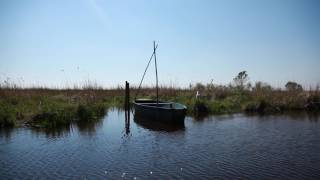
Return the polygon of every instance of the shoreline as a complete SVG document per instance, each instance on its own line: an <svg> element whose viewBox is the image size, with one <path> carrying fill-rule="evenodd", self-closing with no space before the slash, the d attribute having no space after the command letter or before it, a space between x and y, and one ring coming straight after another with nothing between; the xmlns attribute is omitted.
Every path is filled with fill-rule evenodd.
<svg viewBox="0 0 320 180"><path fill-rule="evenodd" d="M120 89L105 90L101 89L86 89L82 90L76 89L61 90L43 89L0 89L0 123L0 127L5 126L24 126L24 124L42 127L52 127L79 121L94 121L104 116L108 108L116 107L117 108L123 108L124 104L124 90ZM160 88L160 95L159 99L181 103L187 106L187 115L194 117L208 115L215 115L241 113L270 114L280 114L288 112L320 112L320 103L317 102L320 100L320 91L288 91L268 89L250 90L243 90L234 88L224 89L220 87L208 88L200 90L202 95L196 99L195 95L199 88L189 89ZM137 98L144 97L154 99L156 95L153 88L141 89L141 95ZM135 94L137 89L132 89L130 93ZM132 103L133 97L130 100Z"/></svg>

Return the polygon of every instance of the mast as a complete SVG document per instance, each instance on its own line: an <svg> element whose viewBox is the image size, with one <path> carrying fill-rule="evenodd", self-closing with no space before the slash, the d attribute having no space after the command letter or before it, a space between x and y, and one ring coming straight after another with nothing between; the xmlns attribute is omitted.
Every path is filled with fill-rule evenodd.
<svg viewBox="0 0 320 180"><path fill-rule="evenodd" d="M156 77L156 87L157 101L157 105L159 101L158 96L158 77L157 68L156 53L156 49L155 40L154 43L154 53L155 63Z"/></svg>

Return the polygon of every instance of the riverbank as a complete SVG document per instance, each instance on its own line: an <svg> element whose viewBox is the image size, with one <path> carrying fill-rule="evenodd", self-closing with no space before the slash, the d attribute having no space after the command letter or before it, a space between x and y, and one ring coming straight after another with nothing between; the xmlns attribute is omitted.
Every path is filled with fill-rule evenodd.
<svg viewBox="0 0 320 180"><path fill-rule="evenodd" d="M67 89L63 90L55 89L35 88L31 89L11 88L4 88L0 90L0 126L15 126L28 125L36 127L53 127L67 124L77 121L93 121L104 116L107 109L111 107L123 107L124 99L124 90L120 88L116 89ZM320 94L318 90L311 91L295 90L287 90L273 89L269 86L257 85L250 89L240 89L236 87L218 86L213 86L197 84L196 86L186 89L163 87L160 88L160 99L170 101L178 102L186 105L188 109L187 113L191 116L198 116L208 114L220 114L246 112L265 113L276 113L288 111L320 111ZM138 97L156 99L155 88L143 88ZM137 91L135 87L131 89L131 100L133 100ZM200 95L196 98L197 90Z"/></svg>
<svg viewBox="0 0 320 180"><path fill-rule="evenodd" d="M118 107L122 101L121 97L113 96L109 96L105 91L99 90L63 90L41 89L0 89L0 126L21 126L26 125L36 127L52 127L69 124L76 121L94 121L104 116L108 108L114 106Z"/></svg>

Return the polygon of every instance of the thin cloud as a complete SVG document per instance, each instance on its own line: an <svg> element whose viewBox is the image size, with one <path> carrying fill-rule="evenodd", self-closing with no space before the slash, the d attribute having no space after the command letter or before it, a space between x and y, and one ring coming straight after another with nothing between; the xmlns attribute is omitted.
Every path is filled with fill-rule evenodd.
<svg viewBox="0 0 320 180"><path fill-rule="evenodd" d="M86 1L89 6L93 11L97 17L101 24L107 27L110 26L111 21L110 20L110 19L107 14L104 8L99 4L98 4L97 0L86 0Z"/></svg>

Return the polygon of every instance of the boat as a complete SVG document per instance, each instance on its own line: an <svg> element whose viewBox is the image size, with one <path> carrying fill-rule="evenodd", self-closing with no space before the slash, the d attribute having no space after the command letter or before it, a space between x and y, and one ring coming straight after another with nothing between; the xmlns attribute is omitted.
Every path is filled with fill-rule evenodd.
<svg viewBox="0 0 320 180"><path fill-rule="evenodd" d="M158 89L158 80L157 69L156 52L157 46L154 41L154 50L152 55L151 56L143 75L137 92L133 104L135 112L135 117L146 120L162 122L169 123L184 123L184 121L186 114L187 109L185 105L178 103L175 102L159 101ZM141 87L142 81L153 57L154 57L155 62L156 78L156 92L157 96L156 100L148 99L136 99L137 96Z"/></svg>
<svg viewBox="0 0 320 180"><path fill-rule="evenodd" d="M138 99L133 102L133 103L135 111L135 117L136 117L147 120L147 119L152 120L169 123L173 123L178 124L184 122L184 119L186 115L186 110L187 110L186 106L179 103L171 102L160 101L145 99Z"/></svg>

